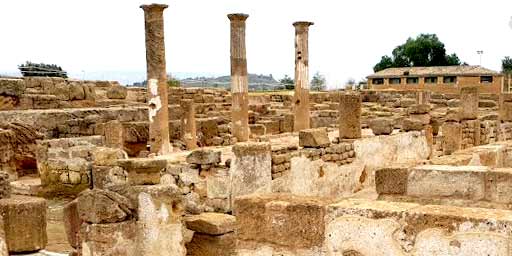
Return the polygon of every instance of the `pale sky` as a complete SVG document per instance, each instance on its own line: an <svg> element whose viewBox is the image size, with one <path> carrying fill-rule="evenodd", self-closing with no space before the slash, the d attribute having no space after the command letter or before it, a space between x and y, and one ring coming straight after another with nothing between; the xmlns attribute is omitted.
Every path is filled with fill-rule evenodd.
<svg viewBox="0 0 512 256"><path fill-rule="evenodd" d="M285 74L294 75L294 30L292 23L299 20L311 21L315 23L310 29L310 78L316 70L325 75L331 88L340 87L349 78L360 79L372 73L372 68L380 59L382 55L391 54L392 49L406 40L421 33L435 33L445 45L448 53L456 53L461 60L473 65L481 63L476 50L483 50L482 66L499 71L503 56L512 56L512 29L509 25L512 14L512 0L359 0L353 1L309 0L162 0L158 2L168 4L169 8L164 12L167 67L169 73L207 73L225 75L230 73L229 54L229 26L228 13L241 12L249 14L246 33L248 67L249 73L272 74L278 79ZM17 72L17 65L27 60L58 64L73 75L87 78L94 73L101 73L106 79L117 80L123 79L117 72L139 72L144 79L145 66L144 25L143 12L139 5L153 1L133 0L2 0L0 7L0 73Z"/></svg>

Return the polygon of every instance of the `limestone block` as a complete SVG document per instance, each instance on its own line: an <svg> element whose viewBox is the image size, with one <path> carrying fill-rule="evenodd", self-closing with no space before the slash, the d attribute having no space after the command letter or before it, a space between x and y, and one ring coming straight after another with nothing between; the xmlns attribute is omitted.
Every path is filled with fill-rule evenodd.
<svg viewBox="0 0 512 256"><path fill-rule="evenodd" d="M386 118L377 118L370 121L369 126L374 134L375 135L388 135L392 133L394 128L394 123L392 119Z"/></svg>
<svg viewBox="0 0 512 256"><path fill-rule="evenodd" d="M236 222L236 218L232 215L219 213L202 213L198 215L186 216L185 221L186 227L191 230L199 233L211 235L222 235L234 231Z"/></svg>
<svg viewBox="0 0 512 256"><path fill-rule="evenodd" d="M111 255L118 255L135 256L140 255L136 251L137 226L135 220L129 220L123 222L103 224L91 224L83 223L80 230L82 255L100 255L104 256Z"/></svg>
<svg viewBox="0 0 512 256"><path fill-rule="evenodd" d="M125 152L121 149L115 148L101 147L97 147L92 150L91 154L92 160L94 165L101 166L114 166L117 164L117 160L121 159L125 159L128 158L126 152Z"/></svg>
<svg viewBox="0 0 512 256"><path fill-rule="evenodd" d="M412 118L404 118L402 124L402 129L405 131L422 131L425 125L421 120Z"/></svg>
<svg viewBox="0 0 512 256"><path fill-rule="evenodd" d="M118 160L117 164L128 172L128 180L129 184L136 185L152 185L160 183L161 172L163 172L167 165L167 161L163 159L137 158L133 158L129 159L124 159Z"/></svg>
<svg viewBox="0 0 512 256"><path fill-rule="evenodd" d="M326 147L330 145L330 141L327 133L327 129L325 128L314 128L316 129L311 129L301 130L299 133L299 146L307 148L321 148Z"/></svg>
<svg viewBox="0 0 512 256"><path fill-rule="evenodd" d="M20 79L15 79L1 78L0 81L0 95L5 96L9 96L20 97L24 92L26 88L24 80Z"/></svg>
<svg viewBox="0 0 512 256"><path fill-rule="evenodd" d="M109 190L104 190L95 189L91 190L87 190L80 193L77 202L78 213L82 221L96 224L121 222L129 219L132 217L135 206L125 197Z"/></svg>
<svg viewBox="0 0 512 256"><path fill-rule="evenodd" d="M431 109L430 105L428 104L417 104L410 106L408 109L408 114L428 114Z"/></svg>
<svg viewBox="0 0 512 256"><path fill-rule="evenodd" d="M80 245L80 237L79 239L80 228L83 222L80 218L78 210L78 205L77 200L74 200L64 206L63 211L63 219L67 240L73 248L78 248Z"/></svg>
<svg viewBox="0 0 512 256"><path fill-rule="evenodd" d="M236 143L232 149L235 155L235 156L231 163L230 169L231 191L231 199L233 200L238 196L249 194L257 191L266 192L270 192L272 179L271 174L271 148L269 143Z"/></svg>
<svg viewBox="0 0 512 256"><path fill-rule="evenodd" d="M127 88L123 86L112 86L108 88L107 93L107 97L110 99L125 99L127 96Z"/></svg>
<svg viewBox="0 0 512 256"><path fill-rule="evenodd" d="M266 134L266 129L265 125L261 124L250 124L249 126L251 134L251 135L256 136L261 136Z"/></svg>
<svg viewBox="0 0 512 256"><path fill-rule="evenodd" d="M339 122L339 137L343 139L355 139L361 137L361 120L360 122L361 114L361 96L357 94L358 95L348 94L342 94L341 96L339 108L340 113Z"/></svg>
<svg viewBox="0 0 512 256"><path fill-rule="evenodd" d="M460 108L461 114L461 119L465 120L468 119L476 119L478 116L479 95L478 91L478 87L463 87L460 91L460 98L461 104Z"/></svg>
<svg viewBox="0 0 512 256"><path fill-rule="evenodd" d="M47 243L46 222L46 218L47 204L45 199L34 197L20 196L16 195L6 199L0 199L0 212L3 218L5 231L9 252L13 253L18 252L28 252L40 250L45 248Z"/></svg>
<svg viewBox="0 0 512 256"><path fill-rule="evenodd" d="M7 172L0 172L0 199L7 198L9 198L11 195L11 189L9 175Z"/></svg>
<svg viewBox="0 0 512 256"><path fill-rule="evenodd" d="M81 84L75 83L70 83L69 86L69 99L72 100L84 100L85 98L85 93L84 88Z"/></svg>
<svg viewBox="0 0 512 256"><path fill-rule="evenodd" d="M219 151L210 150L206 149L199 149L193 151L188 155L186 159L187 163L194 164L206 165L211 164L217 164L221 162L221 152Z"/></svg>
<svg viewBox="0 0 512 256"><path fill-rule="evenodd" d="M443 137L442 145L444 154L451 154L456 151L461 149L462 137L462 126L458 123L450 122L446 122L442 125L441 129Z"/></svg>
<svg viewBox="0 0 512 256"><path fill-rule="evenodd" d="M267 195L253 195L240 197L235 201L234 212L237 223L236 229L237 237L240 241L247 241L261 243L271 243L280 246L297 249L309 248L317 246L322 246L325 238L325 225L324 220L327 202L319 198L311 197L300 197L287 194L269 194Z"/></svg>
<svg viewBox="0 0 512 256"><path fill-rule="evenodd" d="M230 256L235 255L236 242L236 238L235 233L231 232L223 235L214 236L198 233L194 233L193 237L191 242L186 244L187 255L215 256Z"/></svg>
<svg viewBox="0 0 512 256"><path fill-rule="evenodd" d="M384 168L376 170L375 175L375 180L376 190L378 194L405 194L407 189L408 168L404 167L387 167L389 168Z"/></svg>
<svg viewBox="0 0 512 256"><path fill-rule="evenodd" d="M408 196L434 198L446 198L478 200L484 199L485 193L485 172L488 171L488 167L476 166L442 166L426 165L413 168L409 172L407 182L407 189L406 193Z"/></svg>
<svg viewBox="0 0 512 256"><path fill-rule="evenodd" d="M92 168L92 184L93 188L100 189L105 189L114 186L124 185L128 184L128 173L122 168L118 166L98 166L94 165Z"/></svg>

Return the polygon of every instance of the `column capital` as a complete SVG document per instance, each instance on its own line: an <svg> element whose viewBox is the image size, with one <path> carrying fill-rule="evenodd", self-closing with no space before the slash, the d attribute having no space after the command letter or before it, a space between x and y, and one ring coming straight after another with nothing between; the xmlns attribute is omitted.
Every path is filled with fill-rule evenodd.
<svg viewBox="0 0 512 256"><path fill-rule="evenodd" d="M228 17L230 21L245 21L249 16L248 14L240 13L231 13L233 14L228 14L227 17Z"/></svg>
<svg viewBox="0 0 512 256"><path fill-rule="evenodd" d="M314 23L313 22L305 21L296 21L298 22L294 22L293 25L293 26L298 27L308 27L312 25L314 25Z"/></svg>
<svg viewBox="0 0 512 256"><path fill-rule="evenodd" d="M157 11L161 10L162 11L167 8L168 8L168 5L164 4L158 4L154 3L152 4L148 4L140 5L140 9L141 7L145 12L148 11Z"/></svg>

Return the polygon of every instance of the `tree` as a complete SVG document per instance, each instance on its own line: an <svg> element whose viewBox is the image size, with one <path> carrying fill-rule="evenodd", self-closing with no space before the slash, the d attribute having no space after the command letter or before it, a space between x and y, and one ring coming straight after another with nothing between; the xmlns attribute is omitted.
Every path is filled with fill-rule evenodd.
<svg viewBox="0 0 512 256"><path fill-rule="evenodd" d="M67 72L62 69L61 67L54 64L34 63L27 61L25 62L27 63L19 65L18 68L24 77L32 76L53 77L58 77L67 78Z"/></svg>
<svg viewBox="0 0 512 256"><path fill-rule="evenodd" d="M311 90L321 91L326 89L326 81L325 77L318 72L316 72L313 77L310 84L311 84Z"/></svg>
<svg viewBox="0 0 512 256"><path fill-rule="evenodd" d="M171 76L169 76L167 83L169 87L181 87L181 81Z"/></svg>
<svg viewBox="0 0 512 256"><path fill-rule="evenodd" d="M377 72L384 69L392 67L406 67L429 66L438 66L461 65L461 61L455 53L448 55L444 45L435 34L421 34L415 38L408 38L405 43L396 47L392 52L392 56L382 56L380 62L374 66L374 71Z"/></svg>
<svg viewBox="0 0 512 256"><path fill-rule="evenodd" d="M506 56L502 61L502 72L505 73L512 73L512 58L511 58L508 56Z"/></svg>
<svg viewBox="0 0 512 256"><path fill-rule="evenodd" d="M351 78L350 78L346 81L346 85L345 88L350 89L358 89L356 88L355 87L356 84L355 79Z"/></svg>
<svg viewBox="0 0 512 256"><path fill-rule="evenodd" d="M293 90L294 88L294 80L287 75L286 75L280 80L278 81L282 84L283 84L286 90Z"/></svg>

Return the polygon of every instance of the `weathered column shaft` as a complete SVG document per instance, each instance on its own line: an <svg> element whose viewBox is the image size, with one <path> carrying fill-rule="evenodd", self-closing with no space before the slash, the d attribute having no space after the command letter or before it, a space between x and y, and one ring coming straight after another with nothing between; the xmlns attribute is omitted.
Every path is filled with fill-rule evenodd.
<svg viewBox="0 0 512 256"><path fill-rule="evenodd" d="M298 131L310 128L309 96L310 85L309 84L309 61L308 38L309 26L314 24L313 22L296 22L293 24L295 28L295 83L294 106L295 121L294 122L294 131Z"/></svg>
<svg viewBox="0 0 512 256"><path fill-rule="evenodd" d="M169 154L172 151L170 143L168 116L168 103L167 80L165 55L164 34L164 29L163 12L167 5L159 4L153 4L149 5L143 5L140 7L144 10L145 20L146 53L147 69L147 77L149 113L149 138L150 152L159 155Z"/></svg>
<svg viewBox="0 0 512 256"><path fill-rule="evenodd" d="M229 14L228 17L231 23L231 46L230 50L231 54L231 82L232 102L232 106L231 110L232 114L232 132L239 142L243 142L249 140L249 128L248 124L249 120L248 113L248 78L246 52L245 39L245 22L248 17L246 14Z"/></svg>
<svg viewBox="0 0 512 256"><path fill-rule="evenodd" d="M341 94L340 99L339 112L340 110L339 125L339 139L354 139L361 138L361 100L361 96L358 94Z"/></svg>
<svg viewBox="0 0 512 256"><path fill-rule="evenodd" d="M197 148L196 124L195 115L195 106L193 100L187 99L181 100L181 106L183 110L183 114L181 120L182 127L181 125L183 140L185 144L187 149L191 150Z"/></svg>

